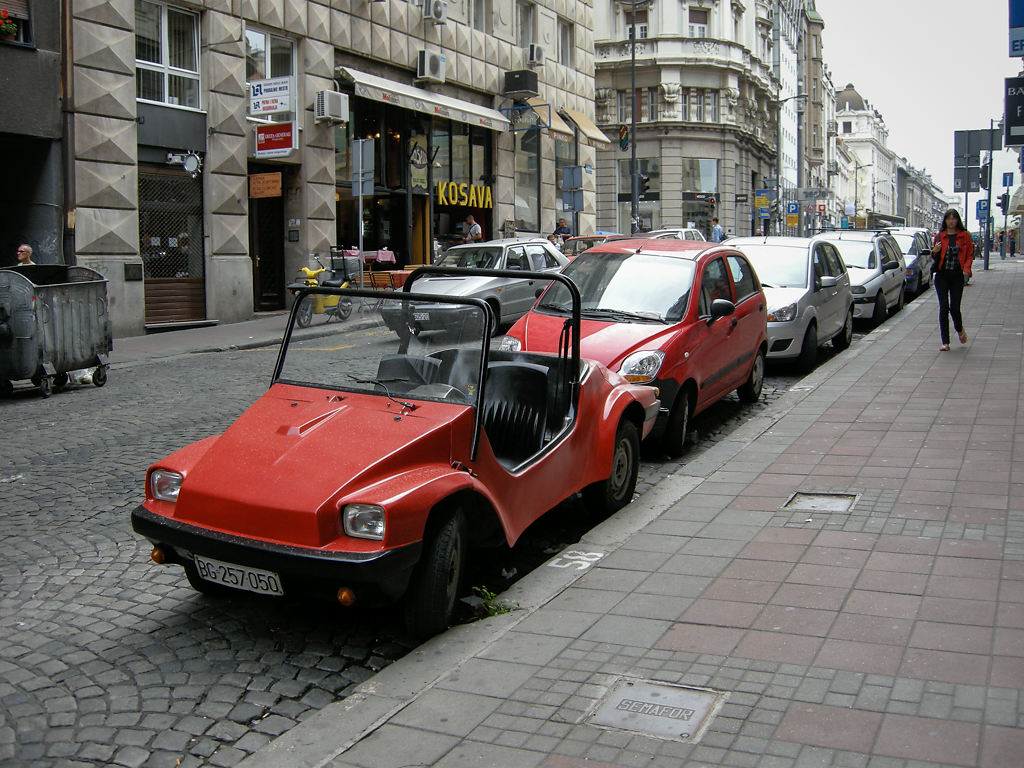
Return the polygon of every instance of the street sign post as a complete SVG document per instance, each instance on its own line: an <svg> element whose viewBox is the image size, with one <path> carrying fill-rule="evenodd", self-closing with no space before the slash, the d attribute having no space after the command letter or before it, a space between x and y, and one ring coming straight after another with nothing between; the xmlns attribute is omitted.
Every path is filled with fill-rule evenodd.
<svg viewBox="0 0 1024 768"><path fill-rule="evenodd" d="M786 201L786 227L797 227L799 223L799 203L792 201Z"/></svg>
<svg viewBox="0 0 1024 768"><path fill-rule="evenodd" d="M1014 175L1013 172L1004 172L1002 176L1002 185L1006 188L1013 186L1013 179Z"/></svg>

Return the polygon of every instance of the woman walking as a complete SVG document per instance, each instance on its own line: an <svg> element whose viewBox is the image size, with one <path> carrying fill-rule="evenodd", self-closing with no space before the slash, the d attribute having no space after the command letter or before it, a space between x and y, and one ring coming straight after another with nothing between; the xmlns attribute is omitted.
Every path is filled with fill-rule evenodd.
<svg viewBox="0 0 1024 768"><path fill-rule="evenodd" d="M962 344L967 342L967 334L964 329L960 307L965 279L972 277L971 266L973 260L974 244L969 232L964 228L960 214L954 209L950 209L944 214L942 230L936 235L932 251L934 281L939 305L940 351L949 351L949 318L951 314L954 327Z"/></svg>

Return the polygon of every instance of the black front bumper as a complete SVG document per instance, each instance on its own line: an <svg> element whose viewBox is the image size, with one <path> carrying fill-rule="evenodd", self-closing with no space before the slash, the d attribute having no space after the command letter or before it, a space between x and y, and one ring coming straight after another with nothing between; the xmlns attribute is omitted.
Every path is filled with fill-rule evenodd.
<svg viewBox="0 0 1024 768"><path fill-rule="evenodd" d="M273 543L222 533L161 516L139 506L131 514L132 528L164 551L168 561L194 569L193 553L229 563L272 571L280 575L286 596L296 590L308 591L309 585L316 585L316 591L329 595L344 586L353 588L357 594L375 592L386 599L396 599L404 593L422 550L422 542L380 552L362 553L327 551Z"/></svg>

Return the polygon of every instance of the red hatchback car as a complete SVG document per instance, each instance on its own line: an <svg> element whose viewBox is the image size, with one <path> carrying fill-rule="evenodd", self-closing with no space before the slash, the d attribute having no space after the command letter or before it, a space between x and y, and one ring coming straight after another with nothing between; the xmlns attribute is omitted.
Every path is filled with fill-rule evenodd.
<svg viewBox="0 0 1024 768"><path fill-rule="evenodd" d="M766 354L766 301L756 274L747 259L734 248L697 241L640 238L609 241L580 255L561 271L578 285L582 297L581 356L599 361L631 381L659 387L662 405L652 436L660 437L666 452L673 457L682 455L690 418L735 389L744 402L754 402L761 396ZM501 342L501 348L510 351L557 352L569 308L569 293L562 285L553 283L539 298L530 312L518 321Z"/></svg>

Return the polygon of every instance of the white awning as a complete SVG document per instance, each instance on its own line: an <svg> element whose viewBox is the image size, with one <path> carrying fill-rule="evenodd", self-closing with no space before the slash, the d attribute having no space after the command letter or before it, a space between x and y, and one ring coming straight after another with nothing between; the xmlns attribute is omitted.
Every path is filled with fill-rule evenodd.
<svg viewBox="0 0 1024 768"><path fill-rule="evenodd" d="M602 149L608 148L612 143L607 137L588 116L576 110L564 108L561 113L577 125L583 135L590 140L593 145L597 148Z"/></svg>
<svg viewBox="0 0 1024 768"><path fill-rule="evenodd" d="M509 127L509 121L498 111L463 100L438 94L416 87L346 67L337 67L337 73L354 83L357 96L390 104L419 112L503 132Z"/></svg>
<svg viewBox="0 0 1024 768"><path fill-rule="evenodd" d="M574 139L574 132L562 119L553 106L539 97L530 97L526 101L533 109L542 125L547 128L551 133L562 135L555 138L566 139Z"/></svg>

